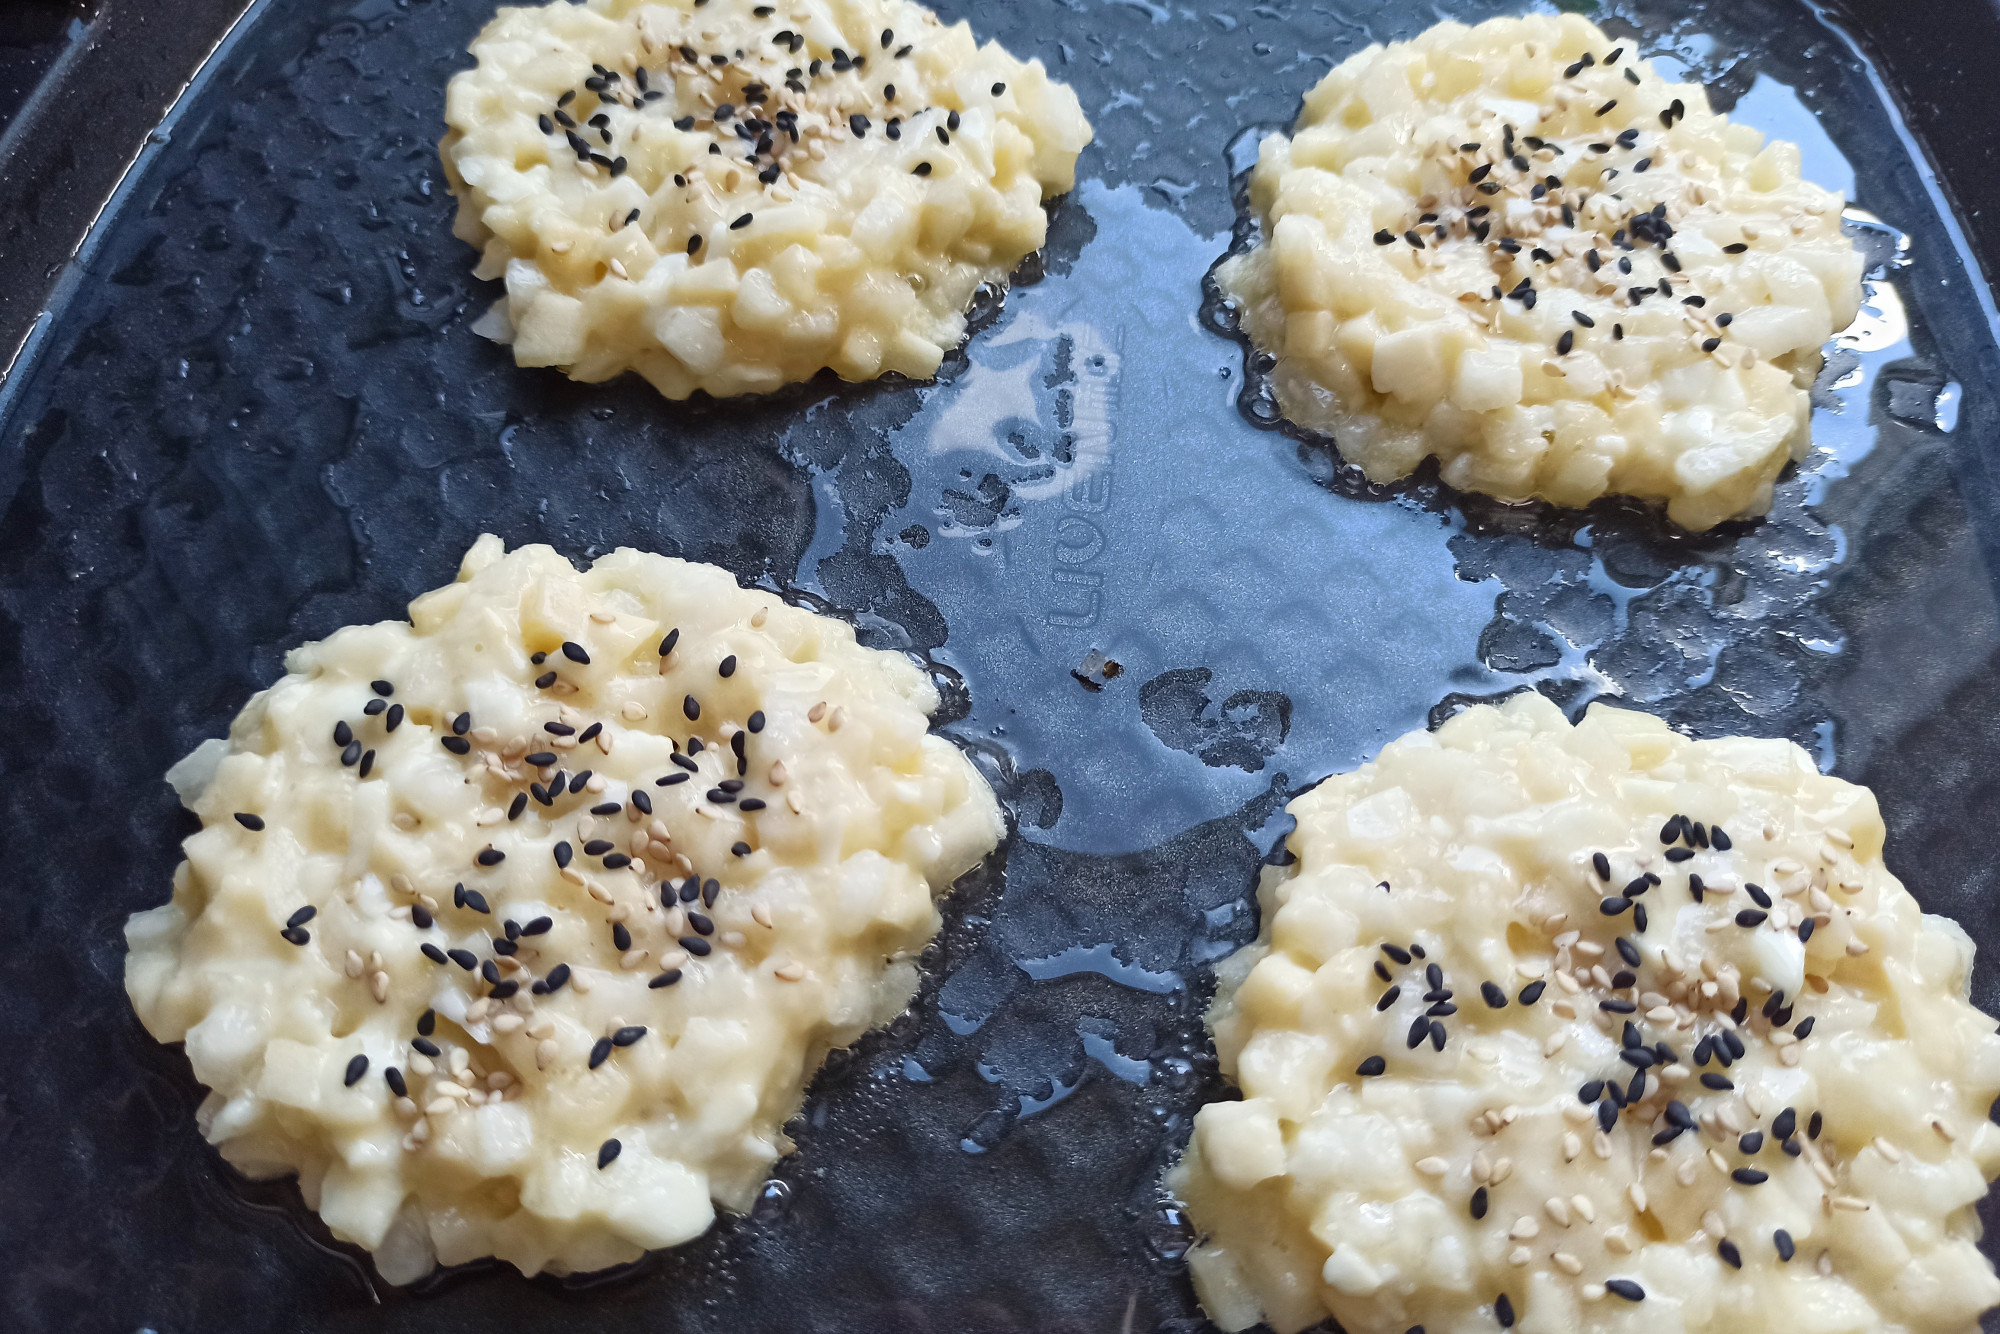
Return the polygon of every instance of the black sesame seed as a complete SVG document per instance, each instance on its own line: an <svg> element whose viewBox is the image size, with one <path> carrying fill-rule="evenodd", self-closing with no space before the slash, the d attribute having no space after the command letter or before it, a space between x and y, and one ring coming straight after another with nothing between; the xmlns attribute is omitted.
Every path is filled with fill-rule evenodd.
<svg viewBox="0 0 2000 1334"><path fill-rule="evenodd" d="M234 819L245 829L254 832L262 832L265 828L265 822L262 817L252 813L242 812L234 813Z"/></svg>
<svg viewBox="0 0 2000 1334"><path fill-rule="evenodd" d="M1747 1156L1754 1155L1762 1150L1765 1138L1764 1133L1760 1131L1750 1131L1739 1137L1738 1151Z"/></svg>
<svg viewBox="0 0 2000 1334"><path fill-rule="evenodd" d="M1603 852L1592 853L1592 860L1593 868L1600 879L1608 882L1611 877L1611 870L1608 858Z"/></svg>
<svg viewBox="0 0 2000 1334"><path fill-rule="evenodd" d="M490 867L498 864L504 860L506 855L503 851L489 847L481 851L475 859L478 865L485 867Z"/></svg>
<svg viewBox="0 0 2000 1334"><path fill-rule="evenodd" d="M424 1056L435 1059L441 1055L441 1050L437 1044L424 1037L419 1037L412 1040L411 1047Z"/></svg>
<svg viewBox="0 0 2000 1334"><path fill-rule="evenodd" d="M1679 863L1684 862L1692 858L1694 854L1694 850L1684 847L1674 847L1666 850L1665 857L1669 863Z"/></svg>
<svg viewBox="0 0 2000 1334"><path fill-rule="evenodd" d="M433 924L433 915L421 904L416 904L411 906L411 919L414 925L420 929L429 929Z"/></svg>
<svg viewBox="0 0 2000 1334"><path fill-rule="evenodd" d="M613 1041L608 1037L597 1039L593 1045L589 1054L588 1063L588 1068L593 1070L599 1067L609 1056L613 1048Z"/></svg>
<svg viewBox="0 0 2000 1334"><path fill-rule="evenodd" d="M1471 1196L1469 1210L1471 1217L1476 1220L1485 1218L1488 1208L1488 1192L1485 1186L1477 1187Z"/></svg>
<svg viewBox="0 0 2000 1334"><path fill-rule="evenodd" d="M1733 1180L1739 1184L1750 1186L1762 1184L1768 1180L1768 1174L1757 1169L1745 1167L1741 1167L1733 1170L1731 1174Z"/></svg>
<svg viewBox="0 0 2000 1334"><path fill-rule="evenodd" d="M1768 913L1755 909L1745 909L1737 912L1734 919L1737 926L1746 928L1755 927L1768 919Z"/></svg>
<svg viewBox="0 0 2000 1334"><path fill-rule="evenodd" d="M1408 1049L1413 1050L1420 1046L1428 1036L1430 1021L1425 1017L1420 1015L1412 1023L1406 1036L1406 1045Z"/></svg>
<svg viewBox="0 0 2000 1334"><path fill-rule="evenodd" d="M670 969L654 977L648 984L650 989L658 989L672 986L682 979L683 974L681 969Z"/></svg>
<svg viewBox="0 0 2000 1334"><path fill-rule="evenodd" d="M1600 913L1606 916L1616 916L1622 913L1631 906L1631 899L1621 895L1613 895L1600 901Z"/></svg>
<svg viewBox="0 0 2000 1334"><path fill-rule="evenodd" d="M588 665L591 661L587 652L583 647L570 641L562 641L561 650L565 657L571 661L583 665Z"/></svg>
<svg viewBox="0 0 2000 1334"><path fill-rule="evenodd" d="M1802 1040L1810 1036L1816 1021L1815 1016L1808 1016L1799 1022L1793 1031L1796 1038Z"/></svg>
<svg viewBox="0 0 2000 1334"><path fill-rule="evenodd" d="M497 964L490 959L481 964L479 971L481 976L490 984L497 985L500 980Z"/></svg>
<svg viewBox="0 0 2000 1334"><path fill-rule="evenodd" d="M749 226L753 219L754 214L746 212L735 219L729 225L730 230L740 230Z"/></svg>
<svg viewBox="0 0 2000 1334"><path fill-rule="evenodd" d="M1821 1112L1815 1111L1810 1118L1808 1125L1808 1138L1816 1141L1819 1138L1823 1123Z"/></svg>
<svg viewBox="0 0 2000 1334"><path fill-rule="evenodd" d="M368 700L363 709L364 714L370 717L378 716L387 710L388 705L386 700L378 698Z"/></svg>
<svg viewBox="0 0 2000 1334"><path fill-rule="evenodd" d="M350 767L358 763L363 753L362 745L358 740L349 743L341 753L340 761L343 766ZM458 738L446 738L447 744L453 741L469 749L469 744Z"/></svg>
<svg viewBox="0 0 2000 1334"><path fill-rule="evenodd" d="M280 936L290 944L301 947L310 942L310 933L301 928L289 927L280 931Z"/></svg>
<svg viewBox="0 0 2000 1334"><path fill-rule="evenodd" d="M1731 849L1732 842L1724 830L1719 825L1709 829L1709 835L1711 846L1718 851L1727 851ZM1727 322L1728 316L1717 316L1719 322Z"/></svg>
<svg viewBox="0 0 2000 1334"><path fill-rule="evenodd" d="M693 695L689 694L684 699L683 708L684 714L689 721L699 720L701 710L699 702Z"/></svg>
<svg viewBox="0 0 2000 1334"><path fill-rule="evenodd" d="M301 907L291 914L286 923L286 928L297 928L309 921L317 914L317 908L311 905Z"/></svg>
<svg viewBox="0 0 2000 1334"><path fill-rule="evenodd" d="M708 941L698 936L685 936L678 939L679 946L689 953L698 957L705 957L711 953L712 948Z"/></svg>
<svg viewBox="0 0 2000 1334"><path fill-rule="evenodd" d="M1546 986L1546 981L1536 980L1524 987L1518 997L1519 1003L1525 1006L1535 1004L1541 998Z"/></svg>
<svg viewBox="0 0 2000 1334"><path fill-rule="evenodd" d="M1736 1033L1726 1030L1718 1034L1718 1041L1729 1053L1732 1060L1740 1060L1746 1055L1746 1049L1741 1039ZM1744 1002L1739 1001L1738 1008L1739 1012L1745 1008ZM1738 1017L1737 1022L1742 1022Z"/></svg>
<svg viewBox="0 0 2000 1334"><path fill-rule="evenodd" d="M1622 1014L1631 1014L1636 1012L1637 1007L1634 1002L1613 998L1600 1001L1600 1009L1606 1012Z"/></svg>
<svg viewBox="0 0 2000 1334"><path fill-rule="evenodd" d="M464 738L456 735L440 737L440 742L449 752L462 756L468 754L471 748L471 743ZM349 748L352 751L357 752L355 757L358 761L359 742ZM343 757L343 763L352 763Z"/></svg>
<svg viewBox="0 0 2000 1334"><path fill-rule="evenodd" d="M1734 1242L1724 1238L1718 1243L1717 1250L1722 1260L1733 1268L1742 1269L1742 1258L1739 1249Z"/></svg>
<svg viewBox="0 0 2000 1334"><path fill-rule="evenodd" d="M1635 968L1641 964L1641 956L1635 944L1627 938L1622 936L1615 939L1615 947L1620 957L1629 965Z"/></svg>
<svg viewBox="0 0 2000 1334"><path fill-rule="evenodd" d="M1631 1302L1638 1302L1644 1300L1646 1294L1640 1284L1630 1279L1605 1279L1606 1291Z"/></svg>
<svg viewBox="0 0 2000 1334"><path fill-rule="evenodd" d="M399 1068L394 1066L384 1067L383 1075L385 1081L393 1094L399 1098L407 1096L407 1086L403 1075Z"/></svg>
<svg viewBox="0 0 2000 1334"><path fill-rule="evenodd" d="M571 977L571 967L565 963L559 963L549 971L542 984L546 992L552 993L560 989Z"/></svg>
<svg viewBox="0 0 2000 1334"><path fill-rule="evenodd" d="M440 965L445 964L448 960L446 953L435 944L427 942L420 945L420 952L427 958Z"/></svg>
<svg viewBox="0 0 2000 1334"><path fill-rule="evenodd" d="M1494 1300L1494 1311L1496 1319L1502 1328L1511 1328L1515 1322L1515 1313L1509 1297L1505 1294L1501 1294Z"/></svg>
<svg viewBox="0 0 2000 1334"><path fill-rule="evenodd" d="M334 744L343 748L351 744L354 739L352 729L344 719L336 723L332 734Z"/></svg>
<svg viewBox="0 0 2000 1334"><path fill-rule="evenodd" d="M719 881L712 878L704 882L702 886L702 900L705 906L712 907L719 893L720 887Z"/></svg>
<svg viewBox="0 0 2000 1334"><path fill-rule="evenodd" d="M1382 1075L1386 1069L1386 1061L1381 1055L1373 1055L1363 1060L1355 1071L1357 1075L1363 1077L1372 1077Z"/></svg>
<svg viewBox="0 0 2000 1334"><path fill-rule="evenodd" d="M1506 1007L1508 1003L1506 995L1499 986L1491 981L1481 983L1481 993L1488 1006L1495 1009Z"/></svg>
<svg viewBox="0 0 2000 1334"><path fill-rule="evenodd" d="M731 849L732 854L738 857L747 857L753 850L748 842L739 841L732 844Z"/></svg>
<svg viewBox="0 0 2000 1334"><path fill-rule="evenodd" d="M645 1026L631 1025L620 1028L613 1033L611 1040L616 1047L629 1047L644 1037L648 1031Z"/></svg>

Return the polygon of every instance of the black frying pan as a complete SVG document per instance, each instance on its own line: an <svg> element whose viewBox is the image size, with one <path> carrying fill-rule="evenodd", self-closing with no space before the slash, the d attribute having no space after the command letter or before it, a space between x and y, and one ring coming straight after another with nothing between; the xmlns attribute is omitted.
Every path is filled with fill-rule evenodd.
<svg viewBox="0 0 2000 1334"><path fill-rule="evenodd" d="M18 0L0 24L0 182L0 345L30 337L0 391L0 660L9 705L0 782L9 881L0 896L0 995L9 1050L0 1114L0 1325L29 1330L239 1329L1190 1330L1203 1326L1179 1263L1188 1232L1154 1187L1200 1101L1220 1093L1199 1027L1213 961L1255 934L1251 889L1295 791L1466 701L1541 688L1572 709L1607 691L1703 732L1786 734L1882 796L1894 870L1988 945L1975 995L1996 1009L1993 825L2000 633L1993 309L1972 256L2000 245L2000 93L1986 73L2000 18L1989 4L1873 5L1830 23L1798 0L1607 6L1597 17L1710 84L1716 102L1810 140L1809 162L1852 178L1881 287L1863 345L1840 349L1818 393L1822 450L1782 483L1772 516L1692 539L1616 502L1578 517L1457 497L1425 475L1388 489L1357 483L1326 442L1267 429L1202 275L1239 233L1230 174L1336 57L1433 21L1401 5L1298 0L1185 8L1143 0L943 5L1075 85L1099 133L1037 265L932 386L814 384L751 403L671 405L635 381L592 387L516 367L467 328L496 292L470 278L435 159L442 85L490 10L481 0L263 1L235 27L232 0L104 1L69 38L62 4ZM622 1272L561 1281L480 1265L394 1291L305 1211L289 1183L245 1183L199 1140L186 1061L141 1032L121 993L123 918L164 898L186 822L159 775L278 673L282 651L443 583L480 530L588 556L625 543L702 559L854 619L866 641L923 657L947 688L941 724L987 768L1015 821L1002 861L959 887L915 1010L824 1072L757 1212Z"/></svg>

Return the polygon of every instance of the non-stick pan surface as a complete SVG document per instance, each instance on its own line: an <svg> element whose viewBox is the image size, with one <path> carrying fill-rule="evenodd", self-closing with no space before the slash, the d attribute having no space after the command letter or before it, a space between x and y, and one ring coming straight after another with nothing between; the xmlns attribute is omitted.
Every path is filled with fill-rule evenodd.
<svg viewBox="0 0 2000 1334"><path fill-rule="evenodd" d="M1203 1326L1179 1261L1188 1235L1154 1186L1200 1102L1221 1092L1200 1029L1213 961L1255 934L1254 881L1293 793L1468 701L1539 688L1570 709L1613 696L1698 732L1786 735L1882 797L1892 869L1986 945L1975 999L2000 1008L2000 916L1992 833L2000 803L2000 606L1990 565L2000 553L2000 367L1990 295L1864 48L1799 0L1617 3L1594 13L1748 121L1803 144L1808 173L1857 201L1851 225L1872 260L1869 310L1835 349L1815 394L1817 446L1763 519L1692 539L1618 503L1579 515L1478 503L1423 478L1385 489L1359 483L1326 443L1280 431L1203 277L1246 238L1231 178L1332 62L1369 42L1515 7L1292 0L1252 6L1061 0L939 5L1074 85L1098 131L1075 192L1054 207L1048 250L932 385L816 383L756 402L671 404L635 380L588 387L513 363L468 328L497 290L470 278L435 155L443 85L490 10L485 0L261 1L208 63L107 208L0 394L0 805L8 882L0 890L0 1325L21 1330L236 1330L1193 1331ZM866 641L929 661L947 688L943 728L986 766L1015 822L1001 856L959 888L915 1010L824 1072L758 1210L621 1273L562 1281L479 1265L397 1291L324 1231L288 1183L245 1183L199 1140L186 1060L145 1036L122 995L124 917L163 900L187 822L160 775L278 674L285 649L349 623L396 616L485 530L586 558L624 544L705 560L854 620Z"/></svg>

